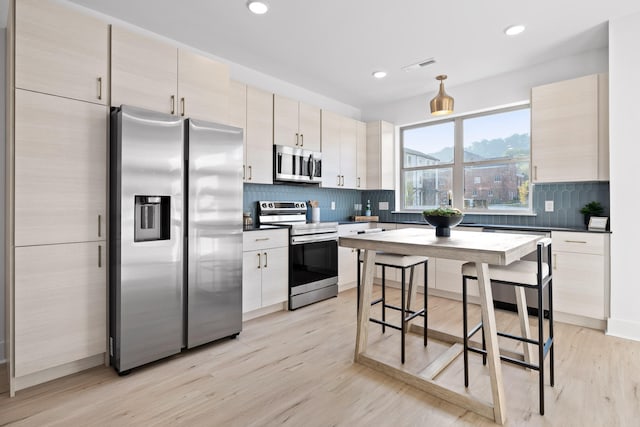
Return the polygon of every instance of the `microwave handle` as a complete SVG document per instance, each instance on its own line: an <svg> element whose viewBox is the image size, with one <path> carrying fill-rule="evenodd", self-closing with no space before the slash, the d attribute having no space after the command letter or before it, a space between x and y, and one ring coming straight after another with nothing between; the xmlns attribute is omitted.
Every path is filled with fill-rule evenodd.
<svg viewBox="0 0 640 427"><path fill-rule="evenodd" d="M315 162L313 158L313 157L312 153L309 157L309 166L310 164L309 171L309 178L312 179L315 175Z"/></svg>

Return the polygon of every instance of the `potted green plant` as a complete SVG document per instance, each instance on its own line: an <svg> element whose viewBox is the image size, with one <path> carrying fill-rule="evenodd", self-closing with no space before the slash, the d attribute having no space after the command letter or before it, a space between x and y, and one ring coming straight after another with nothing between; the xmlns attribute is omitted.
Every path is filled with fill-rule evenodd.
<svg viewBox="0 0 640 427"><path fill-rule="evenodd" d="M428 223L436 228L436 236L441 237L450 237L450 228L454 227L460 223L463 218L463 214L459 209L446 207L448 208L440 208L423 211L423 216Z"/></svg>
<svg viewBox="0 0 640 427"><path fill-rule="evenodd" d="M581 208L580 211L584 216L584 220L585 226L588 226L591 216L601 216L604 212L604 208L600 202L596 201L591 201Z"/></svg>

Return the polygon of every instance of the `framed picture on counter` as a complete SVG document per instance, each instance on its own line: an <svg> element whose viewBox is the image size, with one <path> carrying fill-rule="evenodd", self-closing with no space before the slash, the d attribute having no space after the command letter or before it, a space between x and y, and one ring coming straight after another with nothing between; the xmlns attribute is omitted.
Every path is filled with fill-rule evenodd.
<svg viewBox="0 0 640 427"><path fill-rule="evenodd" d="M591 216L589 220L588 229L589 230L601 231L605 231L607 228L608 221L608 217L603 217Z"/></svg>

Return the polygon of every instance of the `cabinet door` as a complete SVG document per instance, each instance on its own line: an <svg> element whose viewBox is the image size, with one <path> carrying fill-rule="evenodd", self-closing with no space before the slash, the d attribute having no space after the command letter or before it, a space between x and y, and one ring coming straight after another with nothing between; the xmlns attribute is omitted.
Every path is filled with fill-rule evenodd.
<svg viewBox="0 0 640 427"><path fill-rule="evenodd" d="M436 288L436 283L437 259L430 256L427 265L427 288ZM421 265L414 268L414 275L416 276L416 280L419 286L422 286L424 282L424 267L425 266ZM396 229L411 228L434 228L429 225L399 224L398 224ZM396 280L401 281L401 273L398 269L396 275ZM409 270L407 270L407 276L406 280L409 280L408 274Z"/></svg>
<svg viewBox="0 0 640 427"><path fill-rule="evenodd" d="M531 112L533 182L587 181L598 180L598 75L591 75L575 79L569 80L533 88L531 94L532 103Z"/></svg>
<svg viewBox="0 0 640 427"><path fill-rule="evenodd" d="M553 262L553 275L554 309L561 312L599 319L605 319L605 282L604 257L601 255L561 252L554 251Z"/></svg>
<svg viewBox="0 0 640 427"><path fill-rule="evenodd" d="M342 180L340 166L340 153L341 123L341 116L331 112L322 110L322 186L326 188L338 188L342 186Z"/></svg>
<svg viewBox="0 0 640 427"><path fill-rule="evenodd" d="M229 71L227 65L186 50L178 49L178 84L179 112L182 116L220 123L228 123L229 117Z"/></svg>
<svg viewBox="0 0 640 427"><path fill-rule="evenodd" d="M295 147L300 147L300 135L298 123L299 105L298 101L294 100L275 94L273 97L273 144Z"/></svg>
<svg viewBox="0 0 640 427"><path fill-rule="evenodd" d="M21 0L16 2L16 30L15 83L16 87L106 105L108 104L109 83L108 78L109 36L107 23L58 2L37 0Z"/></svg>
<svg viewBox="0 0 640 427"><path fill-rule="evenodd" d="M321 150L321 113L319 108L311 105L300 102L299 105L299 119L300 145L303 148L308 150L319 151Z"/></svg>
<svg viewBox="0 0 640 427"><path fill-rule="evenodd" d="M245 181L253 183L268 184L273 184L273 94L253 87L247 86L247 93L246 159L247 170L245 172Z"/></svg>
<svg viewBox="0 0 640 427"><path fill-rule="evenodd" d="M105 251L103 242L19 247L15 249L15 377L21 376L103 353L106 349L106 315L107 301Z"/></svg>
<svg viewBox="0 0 640 427"><path fill-rule="evenodd" d="M247 102L247 86L243 83L235 81L230 81L229 92L229 116L228 125L235 126L246 130ZM243 135L245 141L246 139L246 131Z"/></svg>
<svg viewBox="0 0 640 427"><path fill-rule="evenodd" d="M287 301L288 297L288 273L289 269L288 252L288 247L282 247L280 248L273 248L268 250L263 253L262 264L262 306L264 307Z"/></svg>
<svg viewBox="0 0 640 427"><path fill-rule="evenodd" d="M116 107L124 104L172 114L176 114L178 110L177 87L177 48L165 43L125 29L114 25L112 29L111 52L111 104Z"/></svg>
<svg viewBox="0 0 640 427"><path fill-rule="evenodd" d="M367 189L367 173L366 169L367 163L366 142L366 123L358 121L357 124L357 139L356 144L357 148L356 157L356 189Z"/></svg>
<svg viewBox="0 0 640 427"><path fill-rule="evenodd" d="M342 179L342 187L352 189L357 188L356 170L357 164L357 122L354 120L346 117L342 117L341 122L340 145L340 168Z"/></svg>
<svg viewBox="0 0 640 427"><path fill-rule="evenodd" d="M107 142L108 108L104 106L21 90L15 91L15 246L105 240Z"/></svg>
<svg viewBox="0 0 640 427"><path fill-rule="evenodd" d="M243 313L249 312L257 309L261 307L262 269L261 270L262 260L261 251L252 251L248 252L243 252L243 276L242 280L243 286L242 290L243 294L242 298L243 302L242 309Z"/></svg>

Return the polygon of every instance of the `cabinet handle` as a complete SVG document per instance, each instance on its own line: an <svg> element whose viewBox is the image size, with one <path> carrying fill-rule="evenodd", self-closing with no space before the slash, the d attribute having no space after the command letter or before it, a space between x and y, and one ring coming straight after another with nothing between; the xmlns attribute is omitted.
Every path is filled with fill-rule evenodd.
<svg viewBox="0 0 640 427"><path fill-rule="evenodd" d="M99 213L98 218L98 237L101 237L101 216Z"/></svg>
<svg viewBox="0 0 640 427"><path fill-rule="evenodd" d="M248 180L252 180L252 166L248 166L249 172L249 176Z"/></svg>
<svg viewBox="0 0 640 427"><path fill-rule="evenodd" d="M102 79L101 77L97 77L97 99L100 100L102 99Z"/></svg>
<svg viewBox="0 0 640 427"><path fill-rule="evenodd" d="M341 176L341 186L344 186L344 176Z"/></svg>
<svg viewBox="0 0 640 427"><path fill-rule="evenodd" d="M337 175L337 186L340 186L340 175Z"/></svg>
<svg viewBox="0 0 640 427"><path fill-rule="evenodd" d="M102 245L98 245L98 268L101 268L102 266Z"/></svg>
<svg viewBox="0 0 640 427"><path fill-rule="evenodd" d="M587 241L571 240L565 240L566 243L575 243L586 244L587 242Z"/></svg>
<svg viewBox="0 0 640 427"><path fill-rule="evenodd" d="M300 146L303 147L304 145L304 135L302 134L300 134L300 142L301 140Z"/></svg>
<svg viewBox="0 0 640 427"><path fill-rule="evenodd" d="M170 100L170 114L175 114L175 95L171 95Z"/></svg>
<svg viewBox="0 0 640 427"><path fill-rule="evenodd" d="M183 96L180 101L181 101L181 116L185 117L185 99Z"/></svg>
<svg viewBox="0 0 640 427"><path fill-rule="evenodd" d="M267 237L265 238L256 238L255 240L256 242L261 241L267 241L270 239Z"/></svg>
<svg viewBox="0 0 640 427"><path fill-rule="evenodd" d="M260 269L261 267L261 254L259 253L257 254L258 258L258 267L256 268Z"/></svg>
<svg viewBox="0 0 640 427"><path fill-rule="evenodd" d="M295 134L296 140L295 145L298 146L299 144L299 133L297 133Z"/></svg>
<svg viewBox="0 0 640 427"><path fill-rule="evenodd" d="M268 257L267 252L264 252L265 261L264 266L264 268L267 268L268 266Z"/></svg>
<svg viewBox="0 0 640 427"><path fill-rule="evenodd" d="M556 270L557 268L557 254L553 254L553 269Z"/></svg>
<svg viewBox="0 0 640 427"><path fill-rule="evenodd" d="M537 166L534 166L534 180L535 180L539 179L537 177Z"/></svg>
<svg viewBox="0 0 640 427"><path fill-rule="evenodd" d="M246 178L246 167L247 166L243 165L243 180L247 179Z"/></svg>
<svg viewBox="0 0 640 427"><path fill-rule="evenodd" d="M360 177L357 177L357 186L359 189L360 185Z"/></svg>

